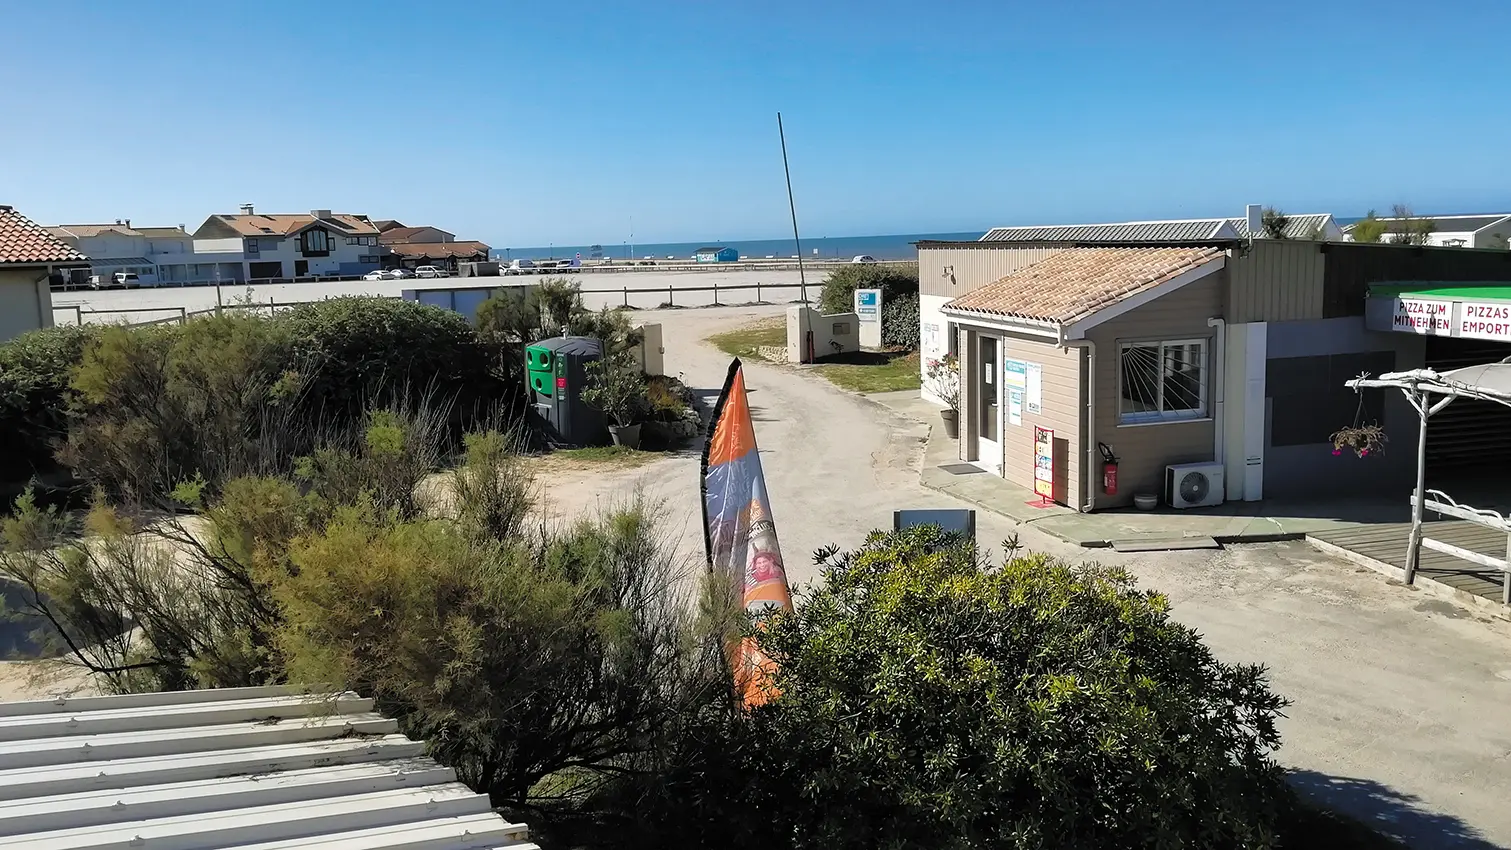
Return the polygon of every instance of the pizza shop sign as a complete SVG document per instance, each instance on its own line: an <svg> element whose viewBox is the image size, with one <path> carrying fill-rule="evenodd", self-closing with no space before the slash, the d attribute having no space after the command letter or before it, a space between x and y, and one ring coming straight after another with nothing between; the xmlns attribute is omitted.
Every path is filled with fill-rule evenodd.
<svg viewBox="0 0 1511 850"><path fill-rule="evenodd" d="M1457 322L1458 336L1464 337L1507 342L1511 342L1511 302L1459 302L1459 314Z"/></svg>
<svg viewBox="0 0 1511 850"><path fill-rule="evenodd" d="M1430 300L1404 297L1395 299L1395 307L1392 319L1392 330L1403 332L1430 335L1450 335L1454 303L1450 301Z"/></svg>
<svg viewBox="0 0 1511 850"><path fill-rule="evenodd" d="M1366 324L1370 329L1439 336L1476 339L1511 343L1511 301L1487 300L1481 301L1427 298L1404 295L1399 297L1371 298L1366 311Z"/></svg>

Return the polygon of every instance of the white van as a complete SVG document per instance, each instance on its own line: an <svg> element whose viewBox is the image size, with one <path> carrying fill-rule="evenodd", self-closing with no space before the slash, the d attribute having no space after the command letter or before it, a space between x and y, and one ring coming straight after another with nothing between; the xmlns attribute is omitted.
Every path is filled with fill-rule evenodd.
<svg viewBox="0 0 1511 850"><path fill-rule="evenodd" d="M518 275L534 273L536 267L534 261L527 259L516 259L511 261L504 271L505 275Z"/></svg>
<svg viewBox="0 0 1511 850"><path fill-rule="evenodd" d="M112 283L115 288L137 288L143 285L138 273L119 271L112 274Z"/></svg>

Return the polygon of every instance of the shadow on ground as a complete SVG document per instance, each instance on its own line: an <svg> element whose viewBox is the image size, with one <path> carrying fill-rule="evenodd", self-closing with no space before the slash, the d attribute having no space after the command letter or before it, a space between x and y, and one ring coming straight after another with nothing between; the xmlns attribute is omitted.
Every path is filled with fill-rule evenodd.
<svg viewBox="0 0 1511 850"><path fill-rule="evenodd" d="M837 364L871 366L886 365L897 359L907 357L912 353L903 349L894 351L860 351L837 354L820 357L815 359L815 364Z"/></svg>
<svg viewBox="0 0 1511 850"><path fill-rule="evenodd" d="M1291 783L1306 799L1351 817L1372 829L1418 850L1496 850L1500 846L1489 841L1476 829L1459 818L1427 809L1419 798L1368 779L1334 776L1307 770L1293 770L1288 774ZM1342 832L1334 846L1349 847Z"/></svg>

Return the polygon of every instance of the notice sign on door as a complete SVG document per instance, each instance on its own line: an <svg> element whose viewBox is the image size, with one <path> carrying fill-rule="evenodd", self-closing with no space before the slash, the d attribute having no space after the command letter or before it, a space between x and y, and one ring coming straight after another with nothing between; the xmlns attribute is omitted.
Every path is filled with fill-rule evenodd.
<svg viewBox="0 0 1511 850"><path fill-rule="evenodd" d="M1451 335L1453 302L1411 298L1397 298L1392 319L1392 329L1396 331L1409 332L1426 335Z"/></svg>
<svg viewBox="0 0 1511 850"><path fill-rule="evenodd" d="M1054 499L1054 430L1034 426L1034 492L1047 502Z"/></svg>
<svg viewBox="0 0 1511 850"><path fill-rule="evenodd" d="M1462 302L1460 307L1459 334L1462 337L1507 342L1511 342L1511 303L1501 302Z"/></svg>

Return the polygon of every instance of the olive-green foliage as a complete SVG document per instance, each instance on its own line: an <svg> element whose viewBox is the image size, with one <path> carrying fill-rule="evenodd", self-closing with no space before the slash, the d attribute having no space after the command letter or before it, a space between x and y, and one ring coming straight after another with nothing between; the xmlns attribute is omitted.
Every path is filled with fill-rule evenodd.
<svg viewBox="0 0 1511 850"><path fill-rule="evenodd" d="M1282 211L1272 207L1267 207L1262 210L1261 221L1262 235L1269 239L1282 240L1288 238L1287 232L1290 222L1290 216Z"/></svg>
<svg viewBox="0 0 1511 850"><path fill-rule="evenodd" d="M398 718L405 733L430 741L432 753L470 785L504 807L551 806L567 813L608 779L634 770L641 759L666 746L682 714L725 697L716 643L696 639L673 562L644 506L632 507L538 536L514 530L504 540L467 533L449 522L392 522L361 508L345 511L319 533L300 539L290 551L296 569L276 594L287 619L277 641L293 678L303 681L333 681L376 696L381 710Z"/></svg>
<svg viewBox="0 0 1511 850"><path fill-rule="evenodd" d="M0 480L24 480L36 473L54 469L54 446L66 438L68 427L66 395L72 370L77 366L89 341L97 330L88 326L60 326L28 332L0 345Z"/></svg>
<svg viewBox="0 0 1511 850"><path fill-rule="evenodd" d="M289 335L293 366L306 380L304 405L326 417L354 418L370 407L385 407L401 399L432 398L451 405L463 416L470 416L504 394L504 367L499 356L458 313L395 298L345 297L299 305L276 319Z"/></svg>
<svg viewBox="0 0 1511 850"><path fill-rule="evenodd" d="M444 410L441 438L450 446L460 431L524 409L520 363L454 313L397 299L340 298L304 305L271 318L237 311L195 318L181 325L103 328L50 339L45 358L26 339L0 348L0 414L25 421L14 437L32 446L68 437L59 458L81 478L119 499L160 505L178 481L201 477L212 490L234 476L284 473L295 458L365 426L365 410L393 407ZM42 364L9 385L3 367L8 358ZM73 360L67 391L49 388Z"/></svg>
<svg viewBox="0 0 1511 850"><path fill-rule="evenodd" d="M1361 243L1377 243L1381 242L1388 229L1389 225L1377 216L1376 211L1371 209L1365 217L1354 224L1350 232L1353 241Z"/></svg>
<svg viewBox="0 0 1511 850"><path fill-rule="evenodd" d="M486 336L493 336L516 346L527 345L564 331L572 335L592 337L603 341L608 352L620 352L639 345L644 333L633 327L628 312L622 309L606 307L596 312L588 310L582 302L579 284L563 279L547 278L534 287L499 289L479 306L477 316L479 331Z"/></svg>
<svg viewBox="0 0 1511 850"><path fill-rule="evenodd" d="M1273 846L1276 821L1290 798L1271 753L1280 741L1274 725L1284 701L1269 691L1262 668L1219 662L1191 629L1172 621L1163 596L1138 590L1126 573L1023 556L996 567L979 563L974 549L931 528L873 535L857 553L822 561L822 576L789 616L776 616L753 634L779 668L774 684L780 695L708 740L712 749L682 760L686 773L673 781L711 789L671 807L664 817L689 839L710 824L727 824L748 843L727 846L816 848L991 847L1163 848Z"/></svg>
<svg viewBox="0 0 1511 850"><path fill-rule="evenodd" d="M882 322L882 341L886 346L914 351L919 350L921 329L920 322L920 299L917 293L900 295L883 303Z"/></svg>
<svg viewBox="0 0 1511 850"><path fill-rule="evenodd" d="M911 264L849 264L831 270L823 281L819 308L826 313L845 313L854 310L854 290L864 288L877 288L882 290L884 303L907 294L917 294L919 290L918 266Z"/></svg>
<svg viewBox="0 0 1511 850"><path fill-rule="evenodd" d="M299 382L286 373L290 338L281 324L257 317L229 313L192 320L184 325L104 328L90 343L72 379L74 420L61 459L82 477L120 499L154 502L180 481L200 476L216 485L234 475L273 472L303 449L304 429L299 426Z"/></svg>

